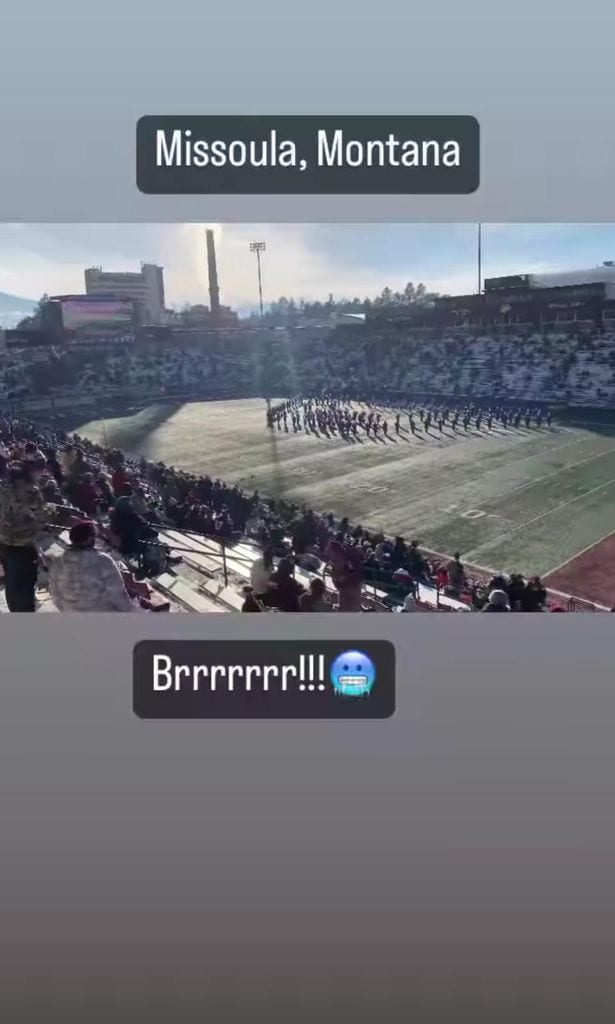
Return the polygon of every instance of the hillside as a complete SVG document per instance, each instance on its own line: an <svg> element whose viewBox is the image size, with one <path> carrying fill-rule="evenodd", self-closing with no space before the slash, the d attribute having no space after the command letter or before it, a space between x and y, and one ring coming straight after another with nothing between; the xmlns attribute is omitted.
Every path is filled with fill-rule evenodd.
<svg viewBox="0 0 615 1024"><path fill-rule="evenodd" d="M9 327L13 327L24 317L30 315L37 303L37 300L28 299L8 293L0 292L0 326L5 328Z"/></svg>

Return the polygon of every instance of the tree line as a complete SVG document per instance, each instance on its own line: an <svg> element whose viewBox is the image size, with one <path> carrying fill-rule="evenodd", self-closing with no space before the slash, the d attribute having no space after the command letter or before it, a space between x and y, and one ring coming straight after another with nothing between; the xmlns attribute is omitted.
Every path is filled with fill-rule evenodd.
<svg viewBox="0 0 615 1024"><path fill-rule="evenodd" d="M363 314L367 317L387 315L403 315L411 310L432 306L436 299L440 297L439 293L427 291L425 284L408 282L403 291L395 291L386 286L375 298L334 298L331 293L326 301L308 301L301 299L282 297L264 307L263 318L265 323L290 326L295 322L305 319L323 319L337 314L354 313ZM261 322L260 313L253 313L248 319L254 322Z"/></svg>
<svg viewBox="0 0 615 1024"><path fill-rule="evenodd" d="M409 281L403 290L399 291L386 287L375 297L334 298L333 294L329 294L327 301L310 301L303 299L288 298L284 296L264 307L262 322L259 312L254 312L246 318L248 322L259 323L264 322L271 325L290 326L304 319L322 320L337 314L352 313L363 314L367 317L376 316L402 316L413 310L430 307L440 295L435 292L429 292L423 283L415 285ZM17 328L41 329L42 325L42 310L49 298L45 294L39 301L32 315L22 318ZM187 303L180 312L180 318L187 322L189 311L194 308Z"/></svg>

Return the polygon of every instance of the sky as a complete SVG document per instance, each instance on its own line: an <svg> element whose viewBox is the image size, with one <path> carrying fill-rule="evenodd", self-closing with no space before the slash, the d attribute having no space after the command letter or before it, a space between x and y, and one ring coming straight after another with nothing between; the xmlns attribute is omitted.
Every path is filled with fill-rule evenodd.
<svg viewBox="0 0 615 1024"><path fill-rule="evenodd" d="M245 314L258 306L256 258L249 250L249 241L258 240L267 243L262 259L264 303L282 296L324 301L331 292L335 298L372 297L386 286L401 290L408 281L424 283L428 290L451 294L475 291L477 282L477 224L322 225L231 224L227 225L167 224L82 225L78 224L0 224L0 291L35 300L43 294L82 293L84 267L100 264L104 270L138 270L141 260L163 265L167 307L180 308L187 303L208 302L204 232L206 225L215 227L221 301ZM615 225L511 224L483 224L483 276L589 268L615 257Z"/></svg>

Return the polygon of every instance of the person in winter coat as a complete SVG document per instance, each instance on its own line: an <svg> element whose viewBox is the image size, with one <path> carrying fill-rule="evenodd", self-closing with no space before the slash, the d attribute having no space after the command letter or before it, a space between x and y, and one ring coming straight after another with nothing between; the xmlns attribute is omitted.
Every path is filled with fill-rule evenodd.
<svg viewBox="0 0 615 1024"><path fill-rule="evenodd" d="M117 501L110 518L111 529L120 540L120 551L127 557L138 555L143 549L145 542L156 539L157 533L142 516L135 511L132 499L132 488L126 486L124 493Z"/></svg>
<svg viewBox="0 0 615 1024"><path fill-rule="evenodd" d="M482 610L484 612L502 612L506 613L511 611L508 595L505 591L495 589L490 592L488 602Z"/></svg>
<svg viewBox="0 0 615 1024"><path fill-rule="evenodd" d="M337 540L333 540L329 545L326 555L331 565L331 574L333 583L339 594L339 604L338 611L343 612L360 612L362 607L361 602L363 573L362 556L360 549L350 547Z"/></svg>
<svg viewBox="0 0 615 1024"><path fill-rule="evenodd" d="M119 568L111 556L95 548L96 531L94 522L83 521L74 525L70 531L70 547L60 556L52 560L49 567L49 590L51 598L60 612L130 612L135 610L127 591Z"/></svg>
<svg viewBox="0 0 615 1024"><path fill-rule="evenodd" d="M36 611L36 590L38 571L38 561L37 540L51 514L51 509L45 503L38 485L42 466L36 462L29 461L20 463L10 463L7 468L7 475L0 485L0 559L4 572L6 602L10 612L27 612L32 613Z"/></svg>
<svg viewBox="0 0 615 1024"><path fill-rule="evenodd" d="M265 594L270 588L269 583L271 575L274 570L274 553L272 547L266 547L261 556L254 561L251 567L250 574L250 582L253 593L258 596Z"/></svg>

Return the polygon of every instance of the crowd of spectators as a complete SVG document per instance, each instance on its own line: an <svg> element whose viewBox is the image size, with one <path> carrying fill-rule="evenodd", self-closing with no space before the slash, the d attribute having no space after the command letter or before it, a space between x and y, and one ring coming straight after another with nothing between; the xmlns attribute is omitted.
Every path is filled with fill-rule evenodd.
<svg viewBox="0 0 615 1024"><path fill-rule="evenodd" d="M463 397L606 407L615 405L615 330L598 330L595 325L537 327L461 328L446 330L409 329L392 324L385 328L369 330L353 327L338 330L336 336L311 345L309 358L301 366L301 378L305 387L317 389L323 380L331 381L331 389L364 393L369 388L393 395L418 394L459 398Z"/></svg>
<svg viewBox="0 0 615 1024"><path fill-rule="evenodd" d="M92 339L89 344L74 344L64 347L15 350L0 354L0 399L7 403L29 397L98 396L116 393L138 397L185 391L202 392L204 397L252 393L255 383L250 348L241 341L229 350L219 341L201 344L176 345L158 342L130 343L120 339L105 342Z"/></svg>
<svg viewBox="0 0 615 1024"><path fill-rule="evenodd" d="M21 419L0 418L0 552L8 607L12 611L36 611L36 585L41 570L41 532L70 524L70 546L63 556L47 565L51 598L60 610L127 610L132 607L124 579L108 549L117 553L137 579L157 576L178 560L158 538L165 528L184 530L231 543L246 537L256 541L263 554L252 563L250 584L245 593L244 611L360 611L366 608L366 593L378 593L385 607L420 610L420 584L465 603L468 607L490 611L542 611L548 604L542 581L515 576L479 581L467 573L458 552L447 565L421 550L419 542L368 531L330 513L321 515L286 500L269 499L204 475L196 475L143 459L131 460L119 451ZM296 567L315 574L308 585L297 579ZM333 586L328 591L324 584L325 568Z"/></svg>
<svg viewBox="0 0 615 1024"><path fill-rule="evenodd" d="M319 392L326 380L329 392L398 399L407 394L556 401L568 404L615 405L615 332L585 325L490 329L417 330L393 323L381 328L349 327L307 337L291 330L242 333L182 345L159 342L139 343L132 339L60 349L11 352L0 355L0 401L14 412L0 421L0 546L7 601L12 610L34 610L40 559L37 537L43 525L59 521L79 527L76 517L91 525L72 535L61 576L50 573L50 589L58 607L125 606L124 596L105 597L105 579L117 581L93 536L112 543L138 579L159 574L173 562L158 533L164 527L190 531L231 543L248 536L276 560L262 561L245 597L245 611L362 610L366 585L408 612L420 607L420 584L438 587L438 592L485 611L540 611L548 605L541 580L516 577L482 581L466 573L459 556L445 566L422 551L418 541L377 535L330 514L317 514L284 500L267 499L236 486L147 461L130 459L121 453L28 421L14 411L22 397L122 394L139 398L184 388L203 398ZM333 596L317 581L305 586L296 578L295 565L321 576L326 566L333 582ZM100 580L99 597L76 586L80 573L91 580L96 566Z"/></svg>
<svg viewBox="0 0 615 1024"><path fill-rule="evenodd" d="M336 604L340 611L362 611L366 592L379 593L388 607L412 613L426 606L419 596L423 585L476 611L541 612L549 608L546 589L539 576L526 579L520 574L498 574L489 579L465 568L459 551L448 562L422 550L417 539L407 542L401 535L394 538L366 531L360 526L352 527L347 518L337 522L333 516L320 516L311 511L296 512L295 518L289 523L291 552L297 564L308 569L329 565L334 588L337 593ZM263 558L256 563L246 611L264 610L253 607L255 596L265 606L276 603L275 574L271 575L274 549L266 546ZM284 600L284 610L325 610L326 594L321 590L322 580L313 580L318 594L295 588ZM284 558L283 572L288 574L292 568L291 558ZM315 598L320 603L317 608L310 606ZM558 605L553 605L551 610L564 610Z"/></svg>
<svg viewBox="0 0 615 1024"><path fill-rule="evenodd" d="M200 341L96 342L62 348L7 352L0 356L0 400L15 401L29 396L54 397L70 394L95 398L116 393L141 397L184 392L207 397L241 397L320 392L325 381L330 390L349 393L415 394L608 407L615 405L615 329L586 324L489 328L418 329L392 323L387 326L352 326L320 331L307 337L300 330L236 331L230 337L204 335Z"/></svg>

